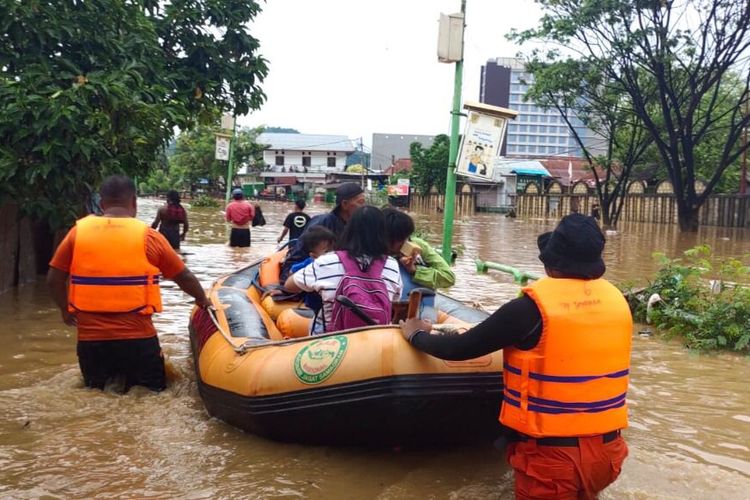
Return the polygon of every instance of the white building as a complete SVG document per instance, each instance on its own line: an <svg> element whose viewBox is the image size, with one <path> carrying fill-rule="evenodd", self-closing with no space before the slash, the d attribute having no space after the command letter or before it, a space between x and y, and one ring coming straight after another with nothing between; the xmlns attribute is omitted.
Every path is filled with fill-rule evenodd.
<svg viewBox="0 0 750 500"><path fill-rule="evenodd" d="M263 155L263 161L265 166L264 173L326 173L343 171L346 165L346 157L356 150L354 143L345 136L335 135L302 134L288 133L263 133L258 136L257 143L266 145Z"/></svg>

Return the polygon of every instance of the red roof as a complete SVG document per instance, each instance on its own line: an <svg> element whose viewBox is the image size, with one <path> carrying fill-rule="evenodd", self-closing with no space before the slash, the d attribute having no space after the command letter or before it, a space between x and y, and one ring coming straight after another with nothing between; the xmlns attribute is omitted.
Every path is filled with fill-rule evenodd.
<svg viewBox="0 0 750 500"><path fill-rule="evenodd" d="M592 184L594 177L586 160L580 158L568 157L554 157L538 159L549 172L553 178L557 179L561 184L566 186L582 180ZM569 174L569 166L572 166L572 178Z"/></svg>
<svg viewBox="0 0 750 500"><path fill-rule="evenodd" d="M388 175L393 175L397 173L411 170L411 163L412 163L410 158L402 158L395 161L391 166L384 170L384 173Z"/></svg>

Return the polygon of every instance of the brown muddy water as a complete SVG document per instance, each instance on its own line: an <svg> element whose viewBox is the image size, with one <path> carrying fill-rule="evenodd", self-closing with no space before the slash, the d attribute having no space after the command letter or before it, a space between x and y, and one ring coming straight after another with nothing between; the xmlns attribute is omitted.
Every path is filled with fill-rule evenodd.
<svg viewBox="0 0 750 500"><path fill-rule="evenodd" d="M158 396L137 388L125 396L83 389L75 354L75 331L62 325L42 283L0 295L0 433L0 498L238 498L415 499L512 498L512 479L502 453L490 445L426 451L341 449L280 444L245 434L207 416L197 392L186 329L191 302L169 281L164 287L165 312L154 319L174 377L169 389ZM750 498L750 360L728 354L695 355L678 344L635 334L631 386L629 394L631 427L624 433L631 449L620 478L601 498ZM457 217L454 241L465 249L457 264L458 283L450 292L454 297L493 309L517 294L518 290L504 274L476 275L473 262L475 256L542 273L535 248L535 235L554 226L554 221L506 219L493 214ZM738 256L750 252L750 232L705 228L697 235L680 235L674 227L637 224L623 226L621 233L608 236L606 259L612 281L644 281L656 269L651 253L658 250L673 256L698 243L709 243L719 255ZM271 251L290 203L263 203L268 225L253 232L253 248L232 249L225 245L225 227L218 209L190 209L191 233L183 247L187 263L207 288L214 279ZM414 214L420 228L438 242L442 223L439 214ZM142 199L138 214L146 221L153 217L158 202ZM321 212L325 207L312 207L311 213Z"/></svg>

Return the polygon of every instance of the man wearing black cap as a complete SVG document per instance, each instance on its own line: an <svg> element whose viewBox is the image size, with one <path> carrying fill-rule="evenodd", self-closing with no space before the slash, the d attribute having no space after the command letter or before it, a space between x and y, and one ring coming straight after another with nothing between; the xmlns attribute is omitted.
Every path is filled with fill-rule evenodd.
<svg viewBox="0 0 750 500"><path fill-rule="evenodd" d="M554 231L540 235L537 241L542 261L548 276L523 289L523 295L503 305L486 320L460 335L430 335L431 323L416 319L401 323L402 333L412 346L439 358L450 360L469 360L504 348L503 395L500 422L514 432L506 453L515 473L516 498L592 498L616 479L627 453L627 447L619 431L627 426L626 396L630 360L632 317L627 303L617 288L602 278L606 268L602 258L605 239L594 218L572 213L563 218Z"/></svg>
<svg viewBox="0 0 750 500"><path fill-rule="evenodd" d="M364 192L360 185L352 182L348 182L340 185L336 191L336 204L333 210L327 213L318 215L312 218L305 229L305 232L312 227L319 225L323 226L330 230L338 239L343 232L347 222L356 209L360 208L366 204ZM293 265L308 258L309 256L298 239L290 249L289 253L283 265L281 275L281 282L283 283Z"/></svg>

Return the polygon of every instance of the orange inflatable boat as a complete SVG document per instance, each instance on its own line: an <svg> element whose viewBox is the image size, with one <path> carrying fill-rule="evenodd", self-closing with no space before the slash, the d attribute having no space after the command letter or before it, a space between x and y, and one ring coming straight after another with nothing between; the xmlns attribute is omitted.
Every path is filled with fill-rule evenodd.
<svg viewBox="0 0 750 500"><path fill-rule="evenodd" d="M388 445L428 445L465 442L490 438L499 433L498 414L502 393L502 356L501 352L462 362L444 361L415 350L402 337L397 326L370 326L310 337L307 333L313 314L298 301L276 302L262 294L267 287L278 282L280 262L285 252L280 252L218 280L209 291L214 310L195 309L190 320L190 335L200 394L209 413L240 429L276 440L323 444ZM456 328L484 320L488 314L468 307L439 293L435 301L439 322Z"/></svg>

